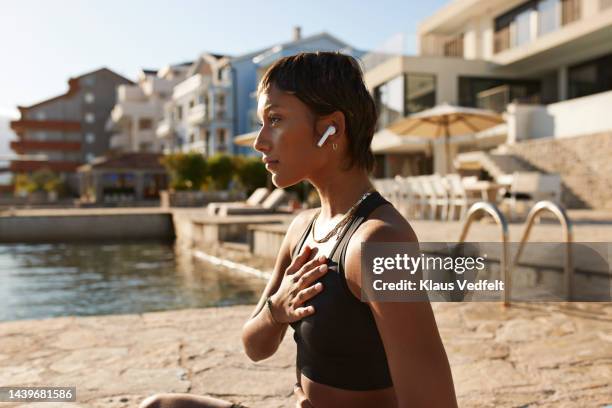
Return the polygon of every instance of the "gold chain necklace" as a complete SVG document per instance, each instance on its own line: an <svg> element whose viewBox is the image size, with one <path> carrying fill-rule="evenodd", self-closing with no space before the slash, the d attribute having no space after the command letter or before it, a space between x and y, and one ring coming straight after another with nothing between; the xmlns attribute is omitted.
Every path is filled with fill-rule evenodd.
<svg viewBox="0 0 612 408"><path fill-rule="evenodd" d="M369 190L363 194L361 198L350 208L342 219L336 225L326 236L319 240L315 238L315 229L316 221L321 211L320 209L314 216L311 232L312 238L316 243L320 243L327 242L331 238L339 233L341 228L343 227L352 219L355 212L360 203L370 194L376 190Z"/></svg>

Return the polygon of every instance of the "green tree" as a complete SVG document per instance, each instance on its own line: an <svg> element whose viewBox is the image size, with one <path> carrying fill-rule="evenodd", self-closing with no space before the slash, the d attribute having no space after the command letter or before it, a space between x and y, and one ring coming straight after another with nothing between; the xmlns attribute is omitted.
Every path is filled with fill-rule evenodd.
<svg viewBox="0 0 612 408"><path fill-rule="evenodd" d="M200 190L207 177L207 162L204 156L196 152L191 152L187 153L177 153L166 155L161 159L161 163L165 166L171 177L171 188L175 190Z"/></svg>
<svg viewBox="0 0 612 408"><path fill-rule="evenodd" d="M217 190L224 190L228 189L229 182L233 179L235 167L234 166L234 162L231 157L225 154L216 154L208 159L208 171L209 181L212 187Z"/></svg>

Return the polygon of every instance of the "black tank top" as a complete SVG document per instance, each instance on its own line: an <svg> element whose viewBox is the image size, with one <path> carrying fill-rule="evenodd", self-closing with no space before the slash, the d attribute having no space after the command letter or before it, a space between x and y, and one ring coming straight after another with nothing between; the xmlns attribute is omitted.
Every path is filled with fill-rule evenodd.
<svg viewBox="0 0 612 408"><path fill-rule="evenodd" d="M323 291L304 303L315 307L315 313L291 324L295 331L294 338L297 344L297 370L313 381L338 388L350 390L370 390L386 388L393 385L384 348L373 316L369 306L356 298L347 285L344 273L345 254L350 237L374 209L388 203L378 192L373 192L361 202L352 221L347 224L329 256L327 264L331 266L337 265L337 270L331 269L316 282L323 282ZM306 240L313 224L312 219L294 250L291 258L295 258Z"/></svg>

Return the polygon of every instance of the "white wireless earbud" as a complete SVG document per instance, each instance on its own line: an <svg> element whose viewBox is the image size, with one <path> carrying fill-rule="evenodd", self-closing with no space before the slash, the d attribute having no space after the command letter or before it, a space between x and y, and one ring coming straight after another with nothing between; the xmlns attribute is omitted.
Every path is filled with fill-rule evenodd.
<svg viewBox="0 0 612 408"><path fill-rule="evenodd" d="M330 135L334 135L336 132L336 128L333 126L329 126L317 144L318 147L321 147L325 142Z"/></svg>

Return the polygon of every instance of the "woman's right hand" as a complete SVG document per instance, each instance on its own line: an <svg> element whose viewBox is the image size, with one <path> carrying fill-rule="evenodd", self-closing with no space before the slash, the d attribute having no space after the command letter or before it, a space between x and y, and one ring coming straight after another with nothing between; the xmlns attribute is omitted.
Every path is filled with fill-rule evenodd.
<svg viewBox="0 0 612 408"><path fill-rule="evenodd" d="M301 319L314 313L315 311L312 305L306 307L301 306L307 301L323 290L323 284L319 282L313 285L313 282L320 278L328 272L327 259L325 256L316 256L313 260L307 261L316 249L311 249L309 246L305 245L301 252L292 262L286 270L278 290L271 296L272 308L271 312L273 317L277 322L284 323L291 323Z"/></svg>

